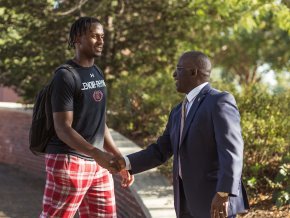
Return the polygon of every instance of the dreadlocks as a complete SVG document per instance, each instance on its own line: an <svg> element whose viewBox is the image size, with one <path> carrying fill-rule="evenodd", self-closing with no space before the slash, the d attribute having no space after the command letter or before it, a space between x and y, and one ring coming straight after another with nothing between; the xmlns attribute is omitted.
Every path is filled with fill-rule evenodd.
<svg viewBox="0 0 290 218"><path fill-rule="evenodd" d="M86 31L90 29L92 23L97 23L101 24L99 20L95 18L91 17L81 17L73 23L70 30L68 45L68 48L75 48L75 44L76 38L78 36L80 36L87 32Z"/></svg>

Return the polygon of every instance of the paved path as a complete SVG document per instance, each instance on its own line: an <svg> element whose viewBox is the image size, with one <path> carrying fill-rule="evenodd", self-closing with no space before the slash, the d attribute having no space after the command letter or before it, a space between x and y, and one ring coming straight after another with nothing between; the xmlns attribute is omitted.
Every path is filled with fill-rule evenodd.
<svg viewBox="0 0 290 218"><path fill-rule="evenodd" d="M44 179L26 173L10 165L5 165L0 159L0 218L31 218L38 217L41 210L41 206L43 191L45 183ZM144 210L146 218L176 218L173 206L173 193L172 186L156 169L152 169L143 173L136 175L134 184L130 188L136 199ZM140 150L140 147L120 134L112 130L112 135L121 152L124 154L129 154ZM16 110L14 106L11 110ZM1 101L0 103L0 109L1 107ZM20 108L19 110L24 110Z"/></svg>
<svg viewBox="0 0 290 218"><path fill-rule="evenodd" d="M0 162L0 218L31 218L38 217L41 210L41 205L43 192L45 181L39 177L26 173L18 168ZM172 187L167 180L156 171L156 169L152 169L152 170L139 174L135 176L135 182L131 188L136 194L135 198L140 199L140 204L145 206L150 211L147 217L158 218L174 218L175 216L173 205ZM140 149L140 148L120 134L112 130L112 135L118 146L123 154L135 152Z"/></svg>
<svg viewBox="0 0 290 218"><path fill-rule="evenodd" d="M169 181L154 168L139 174L135 175L135 181L130 188L134 190L137 193L141 200L143 205L147 208L150 214L146 217L159 218L176 218L174 209L173 196L173 187L169 183ZM118 147L123 155L125 155L139 151L140 147L122 135L115 131L111 130L112 136Z"/></svg>
<svg viewBox="0 0 290 218"><path fill-rule="evenodd" d="M0 218L34 218L38 217L41 210L41 206L43 190L45 182L44 180L25 173L9 165L3 164L1 162L0 167Z"/></svg>
<svg viewBox="0 0 290 218"><path fill-rule="evenodd" d="M0 218L31 218L38 217L41 210L41 206L43 191L45 183L44 179L35 176L24 172L19 169L7 164L0 163ZM139 198L144 206L148 208L150 215L147 217L158 218L174 218L175 216L173 205L172 187L166 179L154 169L135 176L135 182L131 188L137 193L136 197ZM121 151L124 154L131 153L141 149L123 136L112 130L112 135Z"/></svg>

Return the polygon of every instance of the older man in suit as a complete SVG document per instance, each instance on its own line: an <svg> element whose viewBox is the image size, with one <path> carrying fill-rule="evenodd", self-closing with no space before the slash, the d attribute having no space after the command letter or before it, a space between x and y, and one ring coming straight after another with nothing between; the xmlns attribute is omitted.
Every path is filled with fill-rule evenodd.
<svg viewBox="0 0 290 218"><path fill-rule="evenodd" d="M176 82L176 88L178 92L186 94L184 101L172 109L166 128L163 134L158 139L156 143L152 144L145 149L136 153L131 154L123 158L115 159L112 164L118 163L120 167L129 169L132 174L139 173L163 164L167 160L174 154L173 168L175 209L178 218L214 218L235 217L237 213L244 213L249 207L247 197L241 179L243 160L243 141L241 133L240 121L240 117L234 97L227 92L222 92L212 88L209 83L211 68L211 64L209 58L203 53L196 51L182 53L173 75Z"/></svg>

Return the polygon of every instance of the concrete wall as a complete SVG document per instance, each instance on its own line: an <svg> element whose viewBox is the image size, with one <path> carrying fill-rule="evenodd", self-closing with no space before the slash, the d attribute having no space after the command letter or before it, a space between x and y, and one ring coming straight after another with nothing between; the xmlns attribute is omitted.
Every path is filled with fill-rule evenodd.
<svg viewBox="0 0 290 218"><path fill-rule="evenodd" d="M31 116L30 112L22 112L14 110L0 109L0 162L10 164L18 167L25 171L38 176L44 179L45 177L44 162L43 157L34 156L29 150L28 141L28 134L31 121ZM120 176L116 175L118 176L114 176L115 184L115 190L117 206L118 218L129 218L148 217L148 213L142 204L137 194L131 189L123 189L120 185Z"/></svg>

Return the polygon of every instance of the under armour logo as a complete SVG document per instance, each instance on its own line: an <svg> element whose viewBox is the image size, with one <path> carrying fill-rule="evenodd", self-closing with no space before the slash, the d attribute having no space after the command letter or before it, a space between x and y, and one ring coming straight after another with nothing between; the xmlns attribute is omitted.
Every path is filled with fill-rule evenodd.
<svg viewBox="0 0 290 218"><path fill-rule="evenodd" d="M95 77L93 73L91 73L90 75L91 79L93 77Z"/></svg>

